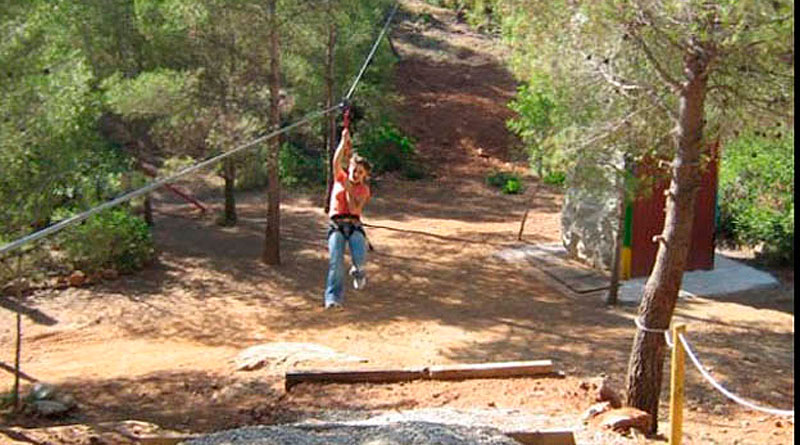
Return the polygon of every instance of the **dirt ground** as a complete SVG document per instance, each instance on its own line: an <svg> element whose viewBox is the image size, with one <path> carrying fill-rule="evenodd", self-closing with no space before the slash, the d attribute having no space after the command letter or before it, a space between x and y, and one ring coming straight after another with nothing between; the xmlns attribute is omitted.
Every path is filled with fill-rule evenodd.
<svg viewBox="0 0 800 445"><path fill-rule="evenodd" d="M492 254L514 244L525 207L532 205L525 229L524 243L559 241L561 191L526 180L527 194L505 196L483 184L487 173L496 167L526 171L502 122L510 116L505 104L514 94L515 82L497 58L503 51L492 39L472 32L449 12L410 0L406 0L392 37L403 58L396 70L395 87L401 98L397 112L400 127L413 137L432 174L416 182L388 176L378 178L365 218L375 250L369 255L369 285L363 293L347 289L343 311L322 311L321 304L327 261L324 218L317 193L288 193L282 204L282 266L269 268L260 262L266 200L264 191L239 194L240 223L227 229L164 194L157 195L155 235L160 259L142 272L82 288L40 292L24 301L22 369L33 379L54 383L77 398L79 410L62 420L15 418L1 420L0 443L102 443L101 424L132 419L172 430L199 433L241 426L324 417L332 412L404 410L431 407L462 409L511 409L543 416L537 427L579 426L581 414L594 402L580 384L604 375L621 390L634 331L635 306L604 307L601 295L574 295L532 266L506 264ZM782 270L780 288L720 297L682 299L675 318L688 324L688 335L710 372L732 391L762 405L788 409L794 404L794 272ZM248 372L235 370L233 358L248 346L277 341L310 342L369 359L368 366L399 367L515 360L552 359L565 378L509 379L370 385L300 385L287 394L283 389L281 365ZM687 363L685 444L791 444L794 436L794 421L747 410L730 402L703 381L698 372ZM0 362L13 364L14 315L0 310ZM582 431L578 443L665 443L663 438L645 439ZM219 209L221 192L211 177L204 184L194 180L188 185L206 202ZM668 432L668 382L665 378L659 417L661 433ZM11 386L11 374L2 372L0 387ZM419 19L425 9L434 20Z"/></svg>

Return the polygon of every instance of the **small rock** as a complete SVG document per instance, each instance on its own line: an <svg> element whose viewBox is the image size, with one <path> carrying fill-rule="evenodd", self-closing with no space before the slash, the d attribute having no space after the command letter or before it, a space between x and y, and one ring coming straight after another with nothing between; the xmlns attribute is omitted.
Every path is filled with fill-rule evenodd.
<svg viewBox="0 0 800 445"><path fill-rule="evenodd" d="M63 289L68 287L69 286L69 282L67 278L67 277L62 276L58 276L53 283L53 288L58 289Z"/></svg>
<svg viewBox="0 0 800 445"><path fill-rule="evenodd" d="M118 278L119 274L117 270L109 268L101 270L101 276L105 279L110 280L114 280Z"/></svg>
<svg viewBox="0 0 800 445"><path fill-rule="evenodd" d="M56 401L63 404L64 405L69 409L75 408L77 405L77 403L74 397L70 394L60 394L56 397Z"/></svg>
<svg viewBox="0 0 800 445"><path fill-rule="evenodd" d="M614 409L601 414L595 418L593 422L601 427L613 430L613 431L624 434L628 433L631 428L634 428L645 434L649 432L652 422L652 417L647 413L635 408L627 407L618 409Z"/></svg>
<svg viewBox="0 0 800 445"><path fill-rule="evenodd" d="M620 397L617 393L611 386L607 379L603 378L602 380L595 399L598 402L608 401L614 409L619 408L622 406Z"/></svg>
<svg viewBox="0 0 800 445"><path fill-rule="evenodd" d="M589 383L586 381L581 381L579 387L581 390L588 391L590 387Z"/></svg>
<svg viewBox="0 0 800 445"><path fill-rule="evenodd" d="M601 402L591 406L586 410L582 416L582 420L585 422L591 419L604 412L608 411L612 409L610 402Z"/></svg>
<svg viewBox="0 0 800 445"><path fill-rule="evenodd" d="M775 425L778 429L779 428L783 427L783 425L781 421L779 420L778 419L775 423Z"/></svg>
<svg viewBox="0 0 800 445"><path fill-rule="evenodd" d="M45 417L56 417L64 414L69 411L70 408L59 402L47 400L40 400L32 403L32 406L34 413Z"/></svg>
<svg viewBox="0 0 800 445"><path fill-rule="evenodd" d="M745 420L741 422L741 426L744 427L748 427L750 426L750 422L746 420Z"/></svg>
<svg viewBox="0 0 800 445"><path fill-rule="evenodd" d="M38 382L34 384L29 393L29 397L34 400L47 400L51 399L55 396L56 392L56 388L54 385L43 382Z"/></svg>
<svg viewBox="0 0 800 445"><path fill-rule="evenodd" d="M493 402L489 402L488 405L490 407L494 407L492 408L496 407L496 403L492 401Z"/></svg>
<svg viewBox="0 0 800 445"><path fill-rule="evenodd" d="M68 281L69 285L75 287L79 287L85 284L87 278L85 274L80 270L76 270L69 276Z"/></svg>
<svg viewBox="0 0 800 445"><path fill-rule="evenodd" d="M715 414L720 415L724 413L724 406L720 404L715 404L712 409L712 413Z"/></svg>

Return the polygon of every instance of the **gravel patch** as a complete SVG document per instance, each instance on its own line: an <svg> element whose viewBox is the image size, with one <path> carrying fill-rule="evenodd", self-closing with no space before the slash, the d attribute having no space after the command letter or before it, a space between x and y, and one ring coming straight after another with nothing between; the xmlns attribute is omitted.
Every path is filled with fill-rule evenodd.
<svg viewBox="0 0 800 445"><path fill-rule="evenodd" d="M498 430L480 427L470 427L422 422L404 422L395 424L376 426L342 425L342 424L273 426L249 427L220 432L185 442L188 445L237 445L241 444L264 445L326 445L426 445L430 444L451 445L518 445L518 443Z"/></svg>

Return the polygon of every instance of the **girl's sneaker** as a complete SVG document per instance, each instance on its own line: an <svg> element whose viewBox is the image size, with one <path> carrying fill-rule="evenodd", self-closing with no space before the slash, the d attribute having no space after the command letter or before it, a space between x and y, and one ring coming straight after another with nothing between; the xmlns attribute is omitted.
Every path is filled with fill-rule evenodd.
<svg viewBox="0 0 800 445"><path fill-rule="evenodd" d="M359 270L356 266L352 266L349 273L353 278L353 285L354 289L359 290L363 290L366 285L366 274L362 271Z"/></svg>

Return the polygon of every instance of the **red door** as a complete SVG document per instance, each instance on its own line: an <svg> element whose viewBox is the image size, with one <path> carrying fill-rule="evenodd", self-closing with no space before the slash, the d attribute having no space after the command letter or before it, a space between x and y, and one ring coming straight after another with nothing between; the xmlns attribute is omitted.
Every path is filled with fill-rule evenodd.
<svg viewBox="0 0 800 445"><path fill-rule="evenodd" d="M665 215L664 209L666 200L664 193L670 183L666 179L654 185L652 193L635 201L632 207L631 272L632 277L648 276L655 262L658 245L651 239L663 231ZM718 144L716 143L708 148L712 158L702 175L702 184L697 194L690 250L686 270L713 269L714 263L714 244L718 163ZM635 172L638 178L658 171L654 162L643 162L638 165Z"/></svg>

